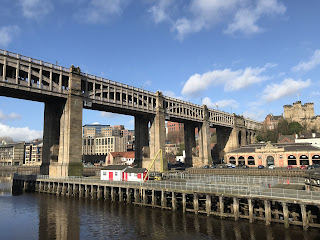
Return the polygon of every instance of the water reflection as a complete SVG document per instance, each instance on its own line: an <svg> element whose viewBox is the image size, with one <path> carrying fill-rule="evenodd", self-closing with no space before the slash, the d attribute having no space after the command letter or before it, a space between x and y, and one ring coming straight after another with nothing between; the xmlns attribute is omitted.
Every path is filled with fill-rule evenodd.
<svg viewBox="0 0 320 240"><path fill-rule="evenodd" d="M46 195L45 197L39 196L39 239L79 239L80 233L79 214L78 199L63 197L52 195Z"/></svg>
<svg viewBox="0 0 320 240"><path fill-rule="evenodd" d="M265 226L264 222L259 221L251 224L246 220L222 219L212 216L208 217L204 214L195 215L193 212L184 214L180 211L173 212L169 210L154 209L121 203L113 203L101 200L81 199L70 197L65 197L48 194L31 193L18 196L0 196L0 223L1 239L21 239L21 236L26 235L25 239L70 239L153 239L157 240L174 239L216 239L223 240L234 239L239 240L243 239L258 240L262 239L275 240L281 239L290 240L303 239L308 240L319 239L319 229L310 229L306 232L297 226L285 229L282 224L271 224L271 226ZM17 224L22 226L17 233ZM5 178L0 178L1 185ZM35 231L37 235L31 235Z"/></svg>

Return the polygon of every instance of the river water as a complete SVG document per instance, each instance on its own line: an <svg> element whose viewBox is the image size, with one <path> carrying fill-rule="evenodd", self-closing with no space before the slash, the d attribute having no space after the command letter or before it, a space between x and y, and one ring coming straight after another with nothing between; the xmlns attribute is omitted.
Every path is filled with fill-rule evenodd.
<svg viewBox="0 0 320 240"><path fill-rule="evenodd" d="M17 196L12 196L10 189L12 184L9 177L0 174L0 240L27 239L162 239L218 239L225 240L229 239L244 240L284 240L316 240L320 240L320 231L312 228L305 232L299 227L290 226L287 230L280 224L274 224L266 227L262 221L251 224L246 220L235 221L231 219L221 219L217 217L202 215L196 215L192 213L173 212L169 210L154 209L146 207L141 207L130 204L116 203L100 200L83 199L36 193L27 193Z"/></svg>

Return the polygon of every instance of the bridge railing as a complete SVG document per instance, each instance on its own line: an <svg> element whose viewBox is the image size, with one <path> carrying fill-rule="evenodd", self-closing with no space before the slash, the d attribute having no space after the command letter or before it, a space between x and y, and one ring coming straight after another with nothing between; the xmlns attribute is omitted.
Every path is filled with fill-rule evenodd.
<svg viewBox="0 0 320 240"><path fill-rule="evenodd" d="M282 198L286 199L311 201L315 202L320 203L320 192L316 192L314 191L308 192L304 190L284 189L278 188L271 188L256 186L247 185L241 186L242 185L224 184L214 184L191 182L156 181L139 182L119 181L109 181L96 179L92 179L83 177L50 177L46 175L38 175L36 180L52 181L64 183L83 184L95 184L103 186L128 187L140 187L160 189L188 191L203 193L210 193L229 194L245 196L267 197L274 198Z"/></svg>
<svg viewBox="0 0 320 240"><path fill-rule="evenodd" d="M202 121L204 117L203 106L195 104L175 98L164 96L164 101L170 103L168 104L172 106L166 107L166 115L169 117L181 118L182 119L198 121ZM69 75L69 69L61 66L50 63L36 59L21 55L4 50L0 49L0 54L13 58L30 63L36 64L38 66L44 66L53 69L61 71ZM156 93L151 92L146 90L134 87L114 81L100 77L95 76L90 74L81 72L81 74L88 81L98 82L110 84L124 89L125 90L131 90L139 93L143 93L151 97L156 97ZM208 109L209 113L209 119L210 123L214 125L216 124L230 127L234 124L234 119L233 115L225 112L212 109ZM250 128L254 129L258 122L252 120L246 119L247 124ZM96 98L95 93L93 98Z"/></svg>
<svg viewBox="0 0 320 240"><path fill-rule="evenodd" d="M61 70L65 72L69 72L69 68L67 68L57 65L36 59L25 56L0 49L0 54L11 57L11 58L15 58L19 60L30 62L38 65L42 65L47 67L56 69L57 70Z"/></svg>

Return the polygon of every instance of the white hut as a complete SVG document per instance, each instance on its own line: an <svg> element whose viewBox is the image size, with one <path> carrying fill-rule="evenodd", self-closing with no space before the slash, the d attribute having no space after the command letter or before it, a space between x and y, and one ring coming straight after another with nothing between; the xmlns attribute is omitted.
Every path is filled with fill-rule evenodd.
<svg viewBox="0 0 320 240"><path fill-rule="evenodd" d="M128 166L124 165L107 165L102 171L101 169L101 174L100 178L101 180L118 181L122 181L123 179L124 172Z"/></svg>

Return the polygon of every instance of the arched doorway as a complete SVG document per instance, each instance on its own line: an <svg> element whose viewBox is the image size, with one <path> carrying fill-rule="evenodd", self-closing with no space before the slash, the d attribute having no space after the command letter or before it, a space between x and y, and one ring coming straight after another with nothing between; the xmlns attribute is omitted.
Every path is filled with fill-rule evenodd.
<svg viewBox="0 0 320 240"><path fill-rule="evenodd" d="M241 157L238 157L238 165L245 165L245 158L243 156L239 156Z"/></svg>
<svg viewBox="0 0 320 240"><path fill-rule="evenodd" d="M241 137L241 131L239 131L238 134L238 143L240 147L241 145L241 139L242 135Z"/></svg>
<svg viewBox="0 0 320 240"><path fill-rule="evenodd" d="M274 165L274 157L273 156L268 156L267 159L266 163L267 161L267 166Z"/></svg>
<svg viewBox="0 0 320 240"><path fill-rule="evenodd" d="M288 165L297 165L296 158L294 155L289 155L287 161L288 161Z"/></svg>
<svg viewBox="0 0 320 240"><path fill-rule="evenodd" d="M234 164L236 164L236 160L235 157L231 156L229 159L229 163Z"/></svg>
<svg viewBox="0 0 320 240"><path fill-rule="evenodd" d="M312 164L320 164L320 156L318 155L314 155L312 158Z"/></svg>
<svg viewBox="0 0 320 240"><path fill-rule="evenodd" d="M309 165L309 161L308 156L304 155L301 155L299 159L300 161L300 165Z"/></svg>
<svg viewBox="0 0 320 240"><path fill-rule="evenodd" d="M250 166L255 165L255 160L253 156L249 156L248 159L248 165L252 165Z"/></svg>

